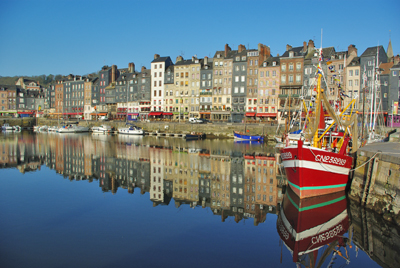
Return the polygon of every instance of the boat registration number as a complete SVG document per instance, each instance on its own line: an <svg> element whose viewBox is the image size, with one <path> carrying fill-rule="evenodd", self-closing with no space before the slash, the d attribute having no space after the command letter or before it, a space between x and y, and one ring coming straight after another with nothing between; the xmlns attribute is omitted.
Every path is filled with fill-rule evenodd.
<svg viewBox="0 0 400 268"><path fill-rule="evenodd" d="M342 165L342 166L345 165L347 160L346 159L342 159L337 157L326 156L320 155L316 155L315 157L316 161L321 162L333 164Z"/></svg>

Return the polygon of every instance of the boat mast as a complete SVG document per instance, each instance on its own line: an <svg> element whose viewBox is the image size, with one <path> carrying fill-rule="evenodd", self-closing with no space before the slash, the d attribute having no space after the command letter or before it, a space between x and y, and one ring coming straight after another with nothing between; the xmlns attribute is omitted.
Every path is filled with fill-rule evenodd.
<svg viewBox="0 0 400 268"><path fill-rule="evenodd" d="M377 48L377 54L376 65L374 71L374 79L375 77L374 86L375 91L374 98L374 117L373 126L373 130L375 130L376 120L377 115L376 104L376 100L378 92L378 83L379 65L379 45ZM380 97L379 95L379 99L381 99Z"/></svg>

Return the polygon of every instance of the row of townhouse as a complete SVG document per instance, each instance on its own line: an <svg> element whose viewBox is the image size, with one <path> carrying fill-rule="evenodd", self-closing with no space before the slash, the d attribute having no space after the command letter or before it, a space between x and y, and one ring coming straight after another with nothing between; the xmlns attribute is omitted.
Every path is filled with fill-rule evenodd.
<svg viewBox="0 0 400 268"><path fill-rule="evenodd" d="M311 94L316 82L317 67L320 57L319 51L311 40L298 47L286 46L286 51L280 56L272 56L268 46L259 44L257 49L248 49L243 45L239 45L237 50L232 50L227 43L224 50L216 51L213 58L194 56L190 59L185 59L181 56L177 57L175 63L169 58L155 54L149 70L144 67L137 73L134 63L129 63L128 68L118 69L116 65L103 67L99 73L99 77L86 77L70 75L42 90L31 88L26 90L44 92L44 107L50 115L60 115L72 117L83 116L87 118L103 115L123 119L165 119L177 121L186 120L191 117L198 117L216 121L241 122L245 120L262 121L281 119L296 113L302 104L302 98L309 105ZM336 51L334 47L322 48L322 69L325 75L324 89L331 104L345 107L352 98L358 96L357 109L362 109L363 92L365 92L365 103L369 105L376 72L379 73L380 84L377 93L378 102L382 102L382 111L389 112L393 103L399 101L399 56L394 56L390 41L387 54L382 46L367 48L362 55L358 56L356 46L350 45L346 51ZM2 110L39 108L26 103L29 106L16 105L16 107L2 106ZM21 88L32 83L19 80L16 86Z"/></svg>

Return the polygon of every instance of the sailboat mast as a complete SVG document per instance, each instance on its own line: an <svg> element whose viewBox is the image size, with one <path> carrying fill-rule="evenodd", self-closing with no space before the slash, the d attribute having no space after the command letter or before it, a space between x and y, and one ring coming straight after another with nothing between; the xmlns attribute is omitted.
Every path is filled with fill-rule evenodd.
<svg viewBox="0 0 400 268"><path fill-rule="evenodd" d="M374 85L375 92L374 97L374 115L373 130L375 130L376 120L377 116L376 101L377 96L376 95L378 92L378 86L379 62L379 45L377 48L377 55L376 64L374 72L374 80L375 78Z"/></svg>
<svg viewBox="0 0 400 268"><path fill-rule="evenodd" d="M373 118L373 105L374 93L373 95L374 87L374 81L371 81L370 88L370 118L369 131L372 132ZM375 69L375 62L374 60L373 67L373 76L371 77L374 77Z"/></svg>

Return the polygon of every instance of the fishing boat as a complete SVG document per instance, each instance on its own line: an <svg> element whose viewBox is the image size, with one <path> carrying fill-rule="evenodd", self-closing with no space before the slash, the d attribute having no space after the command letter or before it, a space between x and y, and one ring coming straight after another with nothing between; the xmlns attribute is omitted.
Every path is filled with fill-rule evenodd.
<svg viewBox="0 0 400 268"><path fill-rule="evenodd" d="M326 195L303 199L299 198L289 187L284 196L281 208L278 215L277 224L277 230L280 237L288 249L292 254L293 262L310 267L320 267L325 261L328 256L333 253L331 261L339 251L341 247L346 248L350 243L351 237L344 237L350 226L347 208L347 199L344 191L334 193ZM319 251L323 251L325 246L327 246L325 250L318 260L318 266L316 261ZM315 265L304 265L308 256L310 261ZM348 254L342 254L338 254L344 256L346 262L349 261Z"/></svg>
<svg viewBox="0 0 400 268"><path fill-rule="evenodd" d="M144 135L144 133L143 129L134 125L127 123L127 127L123 128L118 128L118 132L119 134L134 135Z"/></svg>
<svg viewBox="0 0 400 268"><path fill-rule="evenodd" d="M112 131L112 127L107 125L103 125L99 126L93 126L91 129L92 133L96 133L99 134L97 133L104 134L111 133Z"/></svg>
<svg viewBox="0 0 400 268"><path fill-rule="evenodd" d="M321 65L322 53L322 49L320 49L320 61L318 65L316 76L317 85L314 87L313 94L315 102L306 112L306 122L299 140L294 144L286 144L286 146L280 149L282 162L285 169L289 185L296 194L301 198L305 198L337 192L345 190L349 177L349 173L353 163L353 159L350 153L354 153L358 148L357 139L358 132L357 127L357 116L354 109L357 96L351 101L345 109L338 114L334 110L330 104L321 86L323 73ZM326 127L324 116L325 110L333 121L327 129ZM343 131L333 131L335 124L337 129L343 129ZM349 108L351 112L346 112Z"/></svg>
<svg viewBox="0 0 400 268"><path fill-rule="evenodd" d="M264 140L264 136L260 135L248 135L240 132L234 131L233 132L235 141L236 140L241 140L252 141L256 141L263 142Z"/></svg>

